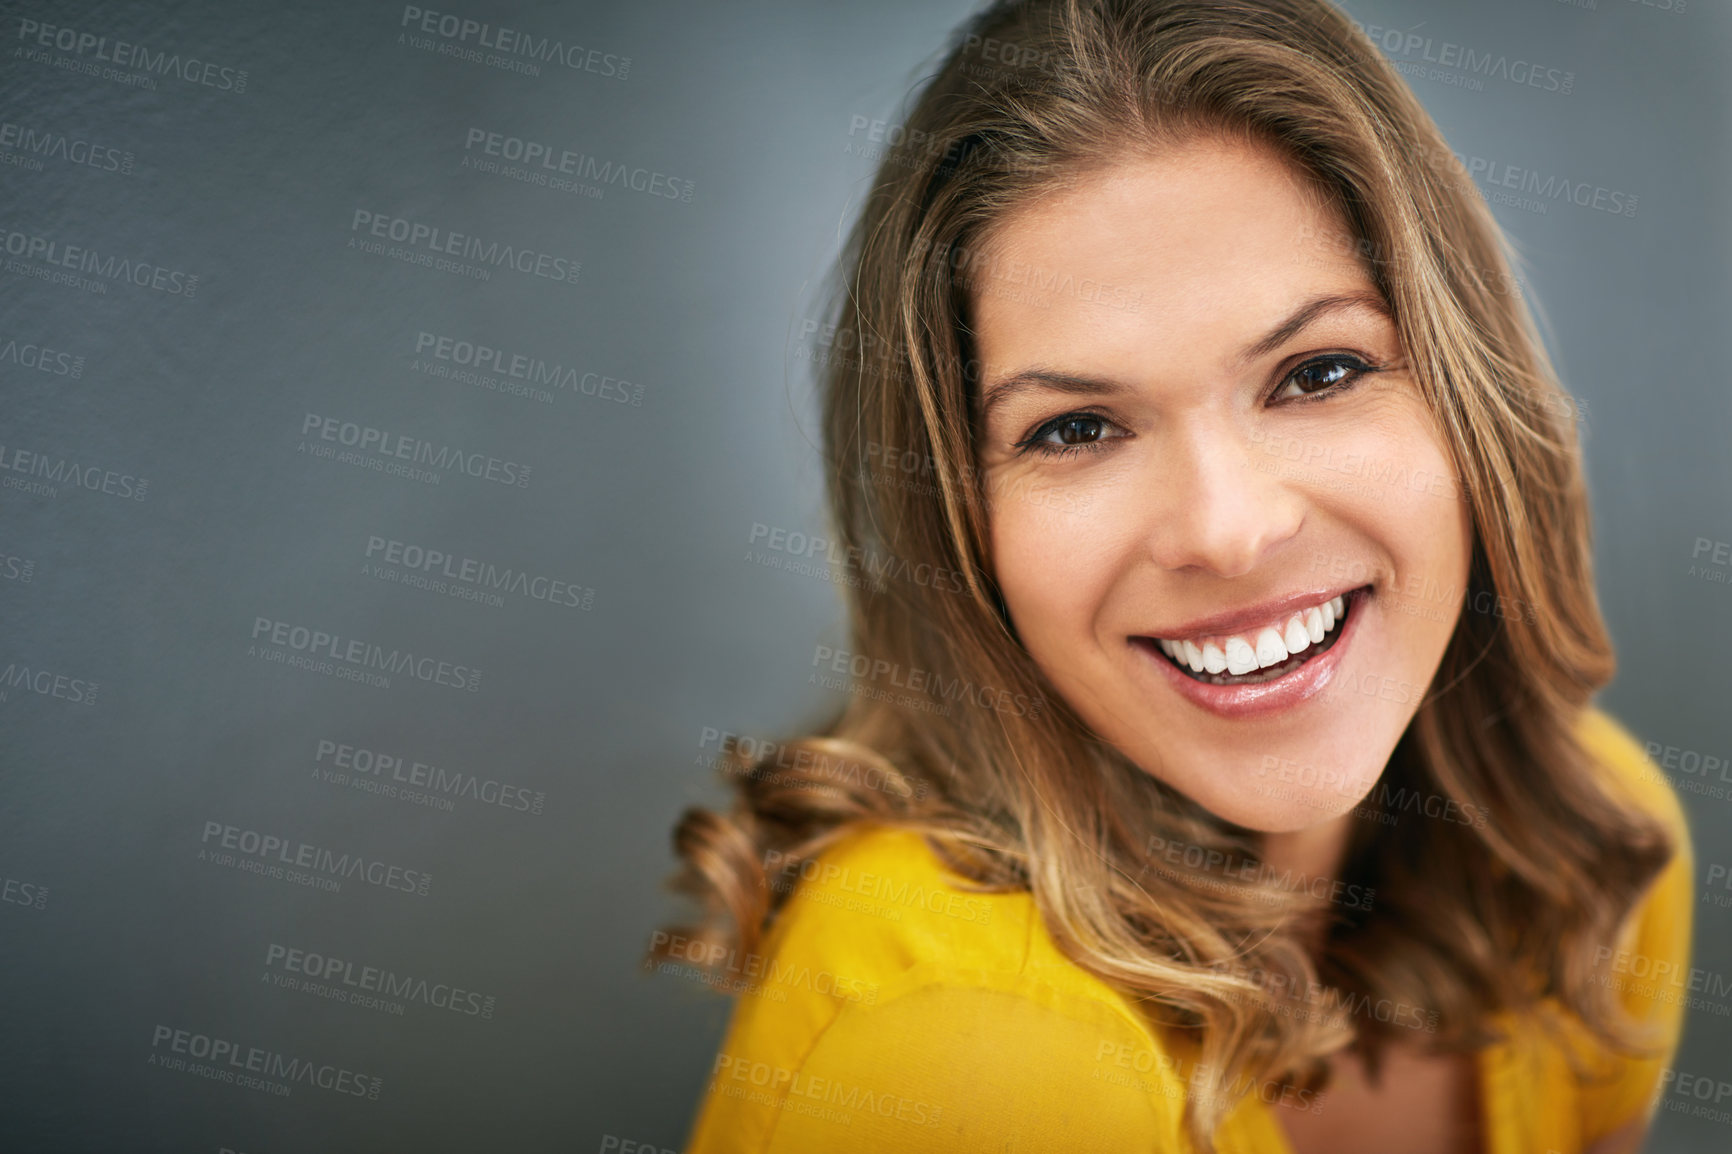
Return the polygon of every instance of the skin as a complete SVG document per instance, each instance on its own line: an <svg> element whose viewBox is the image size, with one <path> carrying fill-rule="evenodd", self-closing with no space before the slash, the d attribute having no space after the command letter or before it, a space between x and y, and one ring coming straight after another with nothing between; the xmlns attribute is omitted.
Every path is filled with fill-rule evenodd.
<svg viewBox="0 0 1732 1154"><path fill-rule="evenodd" d="M1394 321L1374 304L1333 309L1248 360L1242 354L1317 297L1378 297L1350 246L1330 243L1347 225L1275 151L1242 140L1200 139L1155 154L1129 153L1012 212L983 239L981 268L1037 270L1035 277L977 280L969 316L982 363L980 461L988 491L993 564L1014 628L1054 687L1093 730L1144 769L1225 820L1262 834L1266 861L1310 878L1336 874L1356 807L1373 788L1436 671L1457 621L1471 553L1472 524L1440 431L1415 385ZM1302 590L1370 584L1330 687L1278 713L1226 719L1184 698L1131 636L1181 637L1185 623ZM1479 1149L1474 1063L1399 1048L1376 1088L1349 1057L1336 1062L1329 1109L1318 1115L1275 1109L1297 1152L1451 1154ZM1033 368L1085 381L1063 389L1048 379L998 387ZM1407 466L1411 484L1368 470L1366 461ZM1316 358L1346 356L1373 370L1362 374L1340 359L1294 374Z"/></svg>
<svg viewBox="0 0 1732 1154"><path fill-rule="evenodd" d="M1018 372L1038 367L1100 382L1082 393L1037 383L1006 393L983 414L979 456L990 496L993 563L1011 617L1027 649L1073 709L1136 763L1226 820L1269 835L1269 850L1325 864L1348 827L1340 819L1366 797L1415 711L1453 632L1467 575L1473 529L1440 433L1413 382L1394 322L1373 306L1334 309L1248 363L1239 354L1316 297L1377 296L1371 278L1348 251L1295 238L1334 236L1345 227L1273 153L1242 143L1210 140L1151 157L1128 157L1010 215L984 241L992 267L1028 267L1121 288L1139 307L1116 307L1074 292L978 291L971 311L985 397ZM1187 622L1303 589L1362 584L1373 588L1331 687L1298 707L1255 718L1220 718L1179 696L1129 637L1177 637ZM1016 447L1033 436L1064 449L1065 427L1040 433L1044 423L1073 414L1071 452L1053 455ZM1334 361L1292 377L1306 361L1344 355L1377 368L1347 389L1348 362ZM1420 483L1384 480L1371 468L1399 467Z"/></svg>

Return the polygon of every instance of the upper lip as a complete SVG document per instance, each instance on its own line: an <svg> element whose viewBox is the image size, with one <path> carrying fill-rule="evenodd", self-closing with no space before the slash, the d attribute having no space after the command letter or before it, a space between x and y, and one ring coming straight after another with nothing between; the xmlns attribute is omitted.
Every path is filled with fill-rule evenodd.
<svg viewBox="0 0 1732 1154"><path fill-rule="evenodd" d="M1167 631L1142 635L1171 641L1204 636L1234 634L1278 621L1297 611L1349 593L1361 587L1357 585L1295 592L1249 606L1194 619L1172 627Z"/></svg>

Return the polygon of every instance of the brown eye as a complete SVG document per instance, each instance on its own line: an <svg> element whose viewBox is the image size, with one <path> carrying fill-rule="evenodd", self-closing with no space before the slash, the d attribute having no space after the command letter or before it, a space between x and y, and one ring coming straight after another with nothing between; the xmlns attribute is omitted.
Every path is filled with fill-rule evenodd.
<svg viewBox="0 0 1732 1154"><path fill-rule="evenodd" d="M1093 451L1107 448L1111 442L1129 434L1114 422L1104 417L1085 412L1072 412L1056 417L1041 424L1015 446L1020 452L1034 452L1051 456L1058 456L1080 451Z"/></svg>
<svg viewBox="0 0 1732 1154"><path fill-rule="evenodd" d="M1055 430L1061 443L1066 444L1080 444L1089 443L1099 440L1103 431L1102 423L1098 419L1090 417L1073 417L1064 419Z"/></svg>
<svg viewBox="0 0 1732 1154"><path fill-rule="evenodd" d="M1348 356L1318 357L1301 365L1286 377L1273 399L1288 399L1324 393L1332 390L1351 386L1364 373L1371 368L1357 358Z"/></svg>
<svg viewBox="0 0 1732 1154"><path fill-rule="evenodd" d="M1339 362L1318 362L1301 367L1295 375L1302 387L1309 391L1337 383L1346 376L1349 370Z"/></svg>

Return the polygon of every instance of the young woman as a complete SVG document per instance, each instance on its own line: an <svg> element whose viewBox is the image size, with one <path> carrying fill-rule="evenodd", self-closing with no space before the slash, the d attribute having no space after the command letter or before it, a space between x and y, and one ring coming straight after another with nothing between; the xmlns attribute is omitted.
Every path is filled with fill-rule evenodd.
<svg viewBox="0 0 1732 1154"><path fill-rule="evenodd" d="M851 569L852 646L823 669L853 679L853 703L826 734L733 754L740 801L731 815L689 811L675 834L686 888L709 902L703 927L658 935L656 957L700 965L741 995L691 1139L690 1151L1175 1151L1438 1154L1637 1150L1681 1025L1681 986L1629 976L1688 973L1691 895L1689 839L1676 798L1627 733L1589 704L1614 667L1590 576L1589 522L1570 406L1537 339L1492 217L1428 116L1376 49L1324 0L1039 0L997 4L965 27L886 157L844 260L834 360L823 377L833 511Z"/></svg>

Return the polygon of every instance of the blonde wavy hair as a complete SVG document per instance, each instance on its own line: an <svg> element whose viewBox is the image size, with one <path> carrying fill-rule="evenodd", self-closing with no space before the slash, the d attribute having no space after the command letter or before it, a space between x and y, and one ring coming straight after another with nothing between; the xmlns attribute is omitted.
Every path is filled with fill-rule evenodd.
<svg viewBox="0 0 1732 1154"><path fill-rule="evenodd" d="M1475 1050L1494 1039L1494 1013L1536 1014L1551 998L1607 1046L1631 1052L1643 1038L1590 973L1594 947L1610 941L1674 849L1663 826L1607 793L1574 733L1581 712L1614 668L1590 573L1590 527L1573 414L1515 284L1507 247L1480 194L1404 81L1347 18L1322 0L1038 0L994 4L963 27L888 148L840 262L833 347L850 351L822 368L823 427L834 530L848 557L892 579L847 586L854 655L924 671L928 686L995 687L943 715L894 695L859 694L826 731L781 743L771 758L728 746L724 775L738 792L730 814L688 809L675 828L679 889L704 902L704 923L678 932L751 953L809 861L851 828L867 823L920 830L949 866L984 889L1028 891L1059 949L1124 994L1157 1028L1191 1035L1217 1084L1188 1100L1185 1125L1200 1150L1246 1085L1283 1076L1322 1082L1322 1058L1349 1042L1375 1058L1400 1026L1363 1015L1283 1013L1284 992L1320 982L1346 1005L1384 999L1432 1010L1439 1050ZM970 293L984 287L980 242L996 221L1058 182L1135 150L1224 131L1274 146L1327 195L1395 319L1417 383L1442 430L1475 526L1469 590L1442 662L1368 806L1410 794L1442 797L1481 821L1357 822L1343 879L1376 889L1375 914L1337 908L1315 958L1306 940L1322 903L1251 871L1178 871L1157 865L1151 847L1184 844L1233 862L1255 861L1256 839L1205 812L1091 734L1052 689L1014 634L996 588L987 543L990 494L975 466L977 361L969 337ZM835 766L871 766L872 784Z"/></svg>

